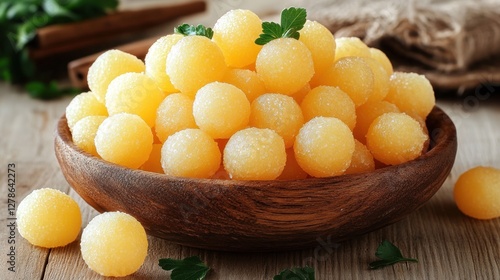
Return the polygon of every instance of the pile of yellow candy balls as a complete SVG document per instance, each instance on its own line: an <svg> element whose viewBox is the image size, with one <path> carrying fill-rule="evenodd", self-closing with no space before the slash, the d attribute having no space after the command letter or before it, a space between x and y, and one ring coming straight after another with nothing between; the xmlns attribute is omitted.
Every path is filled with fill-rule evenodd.
<svg viewBox="0 0 500 280"><path fill-rule="evenodd" d="M336 38L319 22L306 20L305 9L289 8L282 12L281 24L264 22L253 12L246 10L232 10L221 17L212 29L201 26L180 25L174 34L164 36L151 46L144 62L132 55L118 50L110 50L100 55L89 69L88 82L90 90L75 97L66 108L66 118L75 145L88 154L125 167L185 177L248 180L296 180L311 177L324 177L372 171L376 166L395 165L415 159L425 152L429 138L424 121L435 105L434 89L424 76L412 73L393 72L391 63L385 54L378 49L370 48L357 38ZM83 230L80 246L83 259L91 269L104 276L127 276L140 268L147 254L148 243L144 227L133 217L120 211L99 214ZM80 232L82 221L78 204L68 195L53 189L39 189L28 195L19 206L17 216L20 234L33 245L50 248L64 246L74 241ZM481 209L466 201L460 204L462 211L478 218L489 218L500 215L500 205L492 206L493 211ZM461 186L456 196L460 199L474 195ZM498 181L500 172L490 176ZM490 185L479 182L485 189Z"/></svg>

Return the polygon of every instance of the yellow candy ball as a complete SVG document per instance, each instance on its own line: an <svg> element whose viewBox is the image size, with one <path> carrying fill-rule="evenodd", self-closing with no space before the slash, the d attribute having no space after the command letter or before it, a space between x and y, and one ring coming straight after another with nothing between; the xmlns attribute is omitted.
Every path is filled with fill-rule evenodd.
<svg viewBox="0 0 500 280"><path fill-rule="evenodd" d="M454 191L454 198L457 206L462 213L473 218L485 220L500 217L500 169L482 166L478 166L467 171L460 175L455 184Z"/></svg>
<svg viewBox="0 0 500 280"><path fill-rule="evenodd" d="M278 178L276 179L281 180L299 180L304 179L308 177L308 174L301 168L297 162L293 148L291 148L286 150L286 153L287 157L285 166L282 172Z"/></svg>
<svg viewBox="0 0 500 280"><path fill-rule="evenodd" d="M364 57L365 62L367 63L372 71L374 80L372 93L369 96L366 103L375 102L383 100L387 95L389 91L389 84L390 76L384 68L383 65L376 60L372 58L368 57Z"/></svg>
<svg viewBox="0 0 500 280"><path fill-rule="evenodd" d="M228 138L237 131L247 126L249 121L250 113L250 104L244 93L236 87L230 84L217 82L213 82L204 86L197 93L193 105L193 113L195 121L199 128L203 130L216 139L223 138Z"/></svg>
<svg viewBox="0 0 500 280"><path fill-rule="evenodd" d="M163 143L171 135L181 130L188 128L197 128L193 114L193 99L186 95L178 93L174 93L167 96L162 102L158 108L156 113L155 132L159 140Z"/></svg>
<svg viewBox="0 0 500 280"><path fill-rule="evenodd" d="M53 248L67 245L72 242L77 238L81 228L82 221L80 209L77 203L68 195L56 189L44 188L35 190L25 197L18 206L16 214L19 234L33 245L48 248Z"/></svg>
<svg viewBox="0 0 500 280"><path fill-rule="evenodd" d="M385 164L392 165L400 164L414 159L421 155L424 145L428 138L419 123L414 119L403 113L385 113L374 120L370 126L366 136L367 146L375 159Z"/></svg>
<svg viewBox="0 0 500 280"><path fill-rule="evenodd" d="M214 32L213 39L221 49L224 55L226 63L229 67L240 68L254 63L258 53L262 47L254 43L255 39L258 38L262 30L262 21L253 11L237 9L229 11L217 20L213 28Z"/></svg>
<svg viewBox="0 0 500 280"><path fill-rule="evenodd" d="M143 119L150 127L153 127L155 123L156 113L157 108L165 97L163 93L152 79L142 73L126 73L117 77L109 84L106 96L106 107L110 115L121 113L129 113L137 115Z"/></svg>
<svg viewBox="0 0 500 280"><path fill-rule="evenodd" d="M245 94L250 102L254 100L258 97L266 92L265 86L258 76L256 72L246 69L230 69L226 74L222 81L223 82L231 84L242 90Z"/></svg>
<svg viewBox="0 0 500 280"><path fill-rule="evenodd" d="M277 133L270 129L262 128L252 128L254 127L241 130L235 133L229 140L224 150L223 157L224 168L229 174L232 179L241 180L272 180L277 178L283 170L286 162L286 154L284 141Z"/></svg>
<svg viewBox="0 0 500 280"><path fill-rule="evenodd" d="M340 175L349 167L355 147L354 139L351 131L347 125L339 119L331 117L317 117L304 124L296 138L294 146L295 157L300 167L310 175L316 177L326 177Z"/></svg>
<svg viewBox="0 0 500 280"><path fill-rule="evenodd" d="M104 104L97 100L94 94L90 92L84 92L74 97L71 101L66 108L66 116L68 127L72 130L73 126L80 120L88 116L107 116L108 114L107 110Z"/></svg>
<svg viewBox="0 0 500 280"><path fill-rule="evenodd" d="M398 113L401 111L393 104L386 101L379 101L377 102L366 103L356 108L356 112L357 118L356 125L353 131L354 137L362 143L366 143L366 135L370 126L375 119L385 113L393 112Z"/></svg>
<svg viewBox="0 0 500 280"><path fill-rule="evenodd" d="M185 129L174 134L167 138L162 148L161 155L161 163L165 174L173 176L201 178L210 178L219 169L221 162L221 154L217 144L211 136L205 132L199 129Z"/></svg>
<svg viewBox="0 0 500 280"><path fill-rule="evenodd" d="M280 94L273 94L269 93L260 96L252 102L251 107L250 121L248 125L259 128L268 128L273 130L279 134L283 138L286 148L292 147L297 133L304 123L304 118L300 107L292 97Z"/></svg>
<svg viewBox="0 0 500 280"><path fill-rule="evenodd" d="M72 135L73 143L78 147L86 152L91 154L95 156L98 156L95 146L95 136L100 125L107 117L105 116L89 116L82 119L75 124L72 131Z"/></svg>
<svg viewBox="0 0 500 280"><path fill-rule="evenodd" d="M147 255L148 247L148 242L146 233L142 225L135 218L128 214L120 212L107 212L96 216L92 219L83 231L80 244L82 257L89 268L101 275L112 277L121 277L129 275L137 271L142 265Z"/></svg>
<svg viewBox="0 0 500 280"><path fill-rule="evenodd" d="M105 96L109 83L114 79L122 74L130 72L138 72L136 73L144 72L145 66L141 60L131 54L118 50L108 50L99 56L90 67L88 71L87 80L89 88L100 102L105 103Z"/></svg>
<svg viewBox="0 0 500 280"><path fill-rule="evenodd" d="M256 64L256 71L264 83L269 92L279 93L291 95L298 91L307 84L314 74L314 65L311 52L302 42L292 38L278 38L264 45L257 57Z"/></svg>
<svg viewBox="0 0 500 280"><path fill-rule="evenodd" d="M319 73L324 71L330 67L333 63L335 58L335 54L336 44L333 34L324 26L318 22L314 21L307 20L304 26L300 31L300 35L299 40L305 44L311 52L314 64L315 73Z"/></svg>
<svg viewBox="0 0 500 280"><path fill-rule="evenodd" d="M390 79L390 83L389 92L385 99L389 102L394 104L403 112L405 112L411 115L417 115L424 119L425 119L435 105L435 100L434 91L432 86L425 76L413 73L394 72Z"/></svg>
<svg viewBox="0 0 500 280"><path fill-rule="evenodd" d="M389 76L393 74L393 67L391 62L385 53L380 50L376 48L370 48L370 53L371 57L378 61L383 67L386 71Z"/></svg>
<svg viewBox="0 0 500 280"><path fill-rule="evenodd" d="M137 168L146 162L152 150L153 138L152 132L150 128L139 116L127 113L120 113L108 117L98 128L95 139L95 144L97 152L104 160L130 168Z"/></svg>
<svg viewBox="0 0 500 280"><path fill-rule="evenodd" d="M356 37L340 37L335 39L336 44L335 61L345 57L355 56L356 57L370 57L371 55L369 48L363 41Z"/></svg>
<svg viewBox="0 0 500 280"><path fill-rule="evenodd" d="M169 77L166 72L166 64L167 56L171 49L174 44L175 44L185 36L178 34L172 34L159 38L149 49L145 57L145 74L155 81L161 90L165 93L173 93L178 91L172 84Z"/></svg>
<svg viewBox="0 0 500 280"><path fill-rule="evenodd" d="M326 71L317 79L316 83L320 85L334 86L338 87L349 95L357 107L365 103L373 92L374 82L374 75L368 63L361 57L345 57L336 61L331 68Z"/></svg>
<svg viewBox="0 0 500 280"><path fill-rule="evenodd" d="M227 69L223 53L217 44L206 37L202 36L187 36L183 38L172 47L167 57L166 66L167 75L169 76L172 84L183 93L193 97L199 89L208 83L221 80L224 76Z"/></svg>
<svg viewBox="0 0 500 280"><path fill-rule="evenodd" d="M371 153L366 146L357 140L355 140L355 149L352 157L350 166L346 169L344 174L354 174L358 173L369 172L375 170L375 164L374 159Z"/></svg>
<svg viewBox="0 0 500 280"><path fill-rule="evenodd" d="M311 90L304 98L300 106L304 115L304 118L306 122L318 116L329 117L335 117L341 120L352 130L356 123L356 112L354 103L348 95L340 89L336 87L326 86L320 86Z"/></svg>
<svg viewBox="0 0 500 280"><path fill-rule="evenodd" d="M302 104L301 103L307 94L310 92L311 88L310 84L308 83L302 88L291 96L296 100L296 101L298 104Z"/></svg>

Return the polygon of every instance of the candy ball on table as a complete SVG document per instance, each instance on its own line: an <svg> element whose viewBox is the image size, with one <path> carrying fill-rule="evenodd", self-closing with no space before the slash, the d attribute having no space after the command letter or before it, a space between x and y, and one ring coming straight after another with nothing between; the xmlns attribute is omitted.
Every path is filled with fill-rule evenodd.
<svg viewBox="0 0 500 280"><path fill-rule="evenodd" d="M83 231L80 244L82 257L89 268L103 276L121 277L129 275L137 271L144 262L147 255L148 245L147 235L142 225L133 216L120 212L107 212L96 216L89 223Z"/></svg>
<svg viewBox="0 0 500 280"><path fill-rule="evenodd" d="M315 117L304 125L300 130L296 138L294 146L295 157L300 167L310 175L316 177L326 177L340 175L349 167L355 147L354 138L351 131L347 125L339 119L331 117Z"/></svg>
<svg viewBox="0 0 500 280"><path fill-rule="evenodd" d="M152 149L153 139L153 134L150 127L139 116L127 113L120 113L108 117L99 127L96 134L95 141L96 151L104 160L130 168L138 168L148 160Z"/></svg>
<svg viewBox="0 0 500 280"><path fill-rule="evenodd" d="M163 145L161 152L161 163L165 174L173 176L200 178L210 178L219 169L221 162L221 154L218 145L210 135L199 129L186 129L169 136Z"/></svg>
<svg viewBox="0 0 500 280"><path fill-rule="evenodd" d="M114 79L124 73L133 72L139 73L144 72L145 68L144 62L133 55L119 50L108 50L99 56L90 67L88 72L87 79L88 85L90 89L96 97L101 103L105 103L105 97L109 83Z"/></svg>
<svg viewBox="0 0 500 280"><path fill-rule="evenodd" d="M232 179L241 180L272 180L277 178L283 170L286 163L286 153L284 141L275 131L265 128L256 128L252 127L241 130L235 133L229 140L224 150L223 157L224 168Z"/></svg>
<svg viewBox="0 0 500 280"><path fill-rule="evenodd" d="M500 169L482 166L478 166L467 171L460 175L455 184L454 191L454 198L457 206L461 212L470 217L477 219L492 219L500 217Z"/></svg>
<svg viewBox="0 0 500 280"><path fill-rule="evenodd" d="M250 113L250 103L243 91L230 84L217 82L213 82L202 87L196 94L193 105L193 113L195 121L199 128L211 135L215 139L228 138L237 131L247 126L249 121Z"/></svg>
<svg viewBox="0 0 500 280"><path fill-rule="evenodd" d="M77 203L68 195L56 189L44 188L32 192L22 200L17 209L16 215L18 228L20 235L34 245L47 248L51 248L64 246L72 242L77 238L81 228L82 221L80 209Z"/></svg>
<svg viewBox="0 0 500 280"><path fill-rule="evenodd" d="M428 136L424 132L420 124L414 119L404 113L385 113L375 119L370 126L366 136L367 146L370 151L373 155L375 159L385 164L392 165L400 164L416 158L422 154L425 142L428 140Z"/></svg>

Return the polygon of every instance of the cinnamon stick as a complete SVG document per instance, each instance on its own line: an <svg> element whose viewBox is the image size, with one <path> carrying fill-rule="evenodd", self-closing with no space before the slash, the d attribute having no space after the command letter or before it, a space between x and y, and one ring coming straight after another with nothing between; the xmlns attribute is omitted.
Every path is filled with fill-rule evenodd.
<svg viewBox="0 0 500 280"><path fill-rule="evenodd" d="M144 28L154 26L180 16L191 14L198 12L204 11L206 7L206 3L201 1L162 7L157 7L138 10L124 11L117 12L101 17L73 23L47 26L37 30L36 42L35 45L37 49L57 48L58 46L63 45L77 41L96 42L104 39L109 36L115 36L122 33L128 33L141 30Z"/></svg>
<svg viewBox="0 0 500 280"><path fill-rule="evenodd" d="M71 82L74 87L81 88L88 88L87 80L87 76L89 68L99 55L101 55L104 51L71 61L68 65L68 74ZM136 56L141 59L144 59L150 47L160 37L153 37L122 45L115 48L120 50L131 54Z"/></svg>

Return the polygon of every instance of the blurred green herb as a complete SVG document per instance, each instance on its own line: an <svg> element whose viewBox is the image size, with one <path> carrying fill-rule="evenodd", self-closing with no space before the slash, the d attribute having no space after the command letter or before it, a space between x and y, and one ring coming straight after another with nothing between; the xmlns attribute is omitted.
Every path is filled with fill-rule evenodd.
<svg viewBox="0 0 500 280"><path fill-rule="evenodd" d="M180 260L169 258L159 260L159 266L163 269L168 271L172 269L171 278L173 280L203 280L206 276L210 269L206 264L202 262L198 256L193 256Z"/></svg>
<svg viewBox="0 0 500 280"><path fill-rule="evenodd" d="M376 269L391 265L400 262L418 262L418 260L413 258L407 258L403 257L401 252L399 248L398 248L390 242L385 239L379 246L375 254L380 260L374 261L369 264L370 269Z"/></svg>
<svg viewBox="0 0 500 280"><path fill-rule="evenodd" d="M282 271L278 275L274 276L273 280L314 280L315 278L315 273L314 268L312 268L307 266L305 267L296 267L291 269L287 269Z"/></svg>
<svg viewBox="0 0 500 280"><path fill-rule="evenodd" d="M33 81L43 80L43 74L36 71L33 61L29 57L27 46L32 43L36 36L36 30L42 27L54 24L74 22L105 15L109 10L115 10L118 6L119 0L0 0L0 80L4 80L13 84L24 84ZM64 94L73 93L75 89L61 88L54 86L54 82L41 86L40 82L36 82L27 88L34 97L45 99L55 98Z"/></svg>
<svg viewBox="0 0 500 280"><path fill-rule="evenodd" d="M306 10L303 8L299 8L292 7L285 9L281 12L281 24L273 22L263 22L262 25L263 33L254 42L259 45L264 45L269 42L275 39L280 38L290 38L299 39L300 35L299 30L301 30L306 22L307 14Z"/></svg>
<svg viewBox="0 0 500 280"><path fill-rule="evenodd" d="M187 24L183 24L176 27L174 29L174 33L183 35L188 36L196 35L200 36L204 36L210 39L212 39L213 35L213 31L212 28L208 28L202 25L201 24L196 26Z"/></svg>

